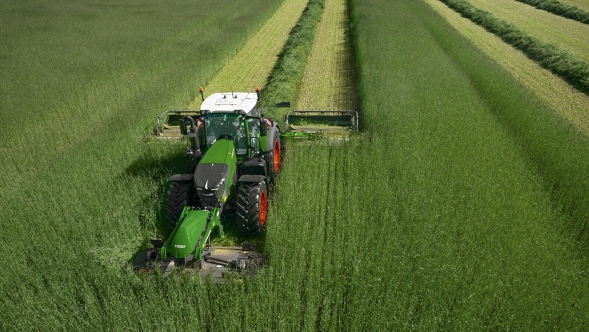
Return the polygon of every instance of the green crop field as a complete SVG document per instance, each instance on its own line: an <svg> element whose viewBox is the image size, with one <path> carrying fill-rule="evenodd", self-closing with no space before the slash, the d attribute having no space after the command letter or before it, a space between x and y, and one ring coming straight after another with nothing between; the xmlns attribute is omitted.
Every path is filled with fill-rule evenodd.
<svg viewBox="0 0 589 332"><path fill-rule="evenodd" d="M270 208L264 250L270 261L257 277L216 285L196 280L137 276L127 263L135 252L158 234L156 215L168 176L183 171L184 150L173 144L142 144L159 111L188 106L202 82L210 81L279 8L284 1L251 0L246 7L235 1L165 2L142 0L45 3L31 0L0 5L3 44L11 46L0 49L1 139L0 211L2 254L0 278L0 330L193 330L222 331L245 330L325 330L348 331L442 330L586 330L589 325L589 281L587 277L589 240L589 141L458 32L424 1L349 0L352 31L364 135L348 143L289 144ZM334 0L311 0L281 55L282 63L273 69L266 94L281 92L277 82L288 82L288 94L298 90L311 48L318 17L332 12Z"/></svg>

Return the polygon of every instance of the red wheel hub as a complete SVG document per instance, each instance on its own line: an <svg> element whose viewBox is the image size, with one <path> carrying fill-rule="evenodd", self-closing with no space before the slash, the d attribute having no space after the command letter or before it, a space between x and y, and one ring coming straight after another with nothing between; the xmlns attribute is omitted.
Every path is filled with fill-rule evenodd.
<svg viewBox="0 0 589 332"><path fill-rule="evenodd" d="M260 225L264 226L266 219L266 211L267 199L266 192L265 190L260 193L259 210L259 215Z"/></svg>
<svg viewBox="0 0 589 332"><path fill-rule="evenodd" d="M280 155L281 151L280 150L280 146L278 141L277 140L274 142L274 146L273 161L274 161L273 168L274 172L277 173L279 169L281 156Z"/></svg>

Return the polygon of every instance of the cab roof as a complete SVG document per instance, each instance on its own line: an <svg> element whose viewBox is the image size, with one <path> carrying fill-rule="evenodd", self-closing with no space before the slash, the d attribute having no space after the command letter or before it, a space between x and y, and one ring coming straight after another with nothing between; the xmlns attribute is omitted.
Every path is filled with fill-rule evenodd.
<svg viewBox="0 0 589 332"><path fill-rule="evenodd" d="M201 111L209 111L213 113L219 113L234 112L238 110L246 111L244 112L249 115L254 115L256 114L251 114L257 103L258 98L257 93L230 92L228 93L213 93L204 100L201 106ZM258 113L254 111L253 113Z"/></svg>

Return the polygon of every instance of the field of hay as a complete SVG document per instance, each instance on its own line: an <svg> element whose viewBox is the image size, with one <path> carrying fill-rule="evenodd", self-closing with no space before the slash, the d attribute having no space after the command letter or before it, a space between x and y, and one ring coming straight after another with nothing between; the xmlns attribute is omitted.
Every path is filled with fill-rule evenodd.
<svg viewBox="0 0 589 332"><path fill-rule="evenodd" d="M0 329L7 330L304 330L370 331L375 330L584 330L589 325L588 234L589 204L589 140L533 92L457 30L425 1L342 0L309 0L293 10L294 2L253 0L245 7L234 1L206 1L198 5L182 2L159 3L149 0L103 1L44 3L33 0L0 5L13 21L0 21L3 28L0 70L5 79L0 82L1 139L7 143L1 148L0 203L2 269L0 273ZM275 64L265 58L253 73L243 73L235 84L246 90L252 80L268 78L261 95L271 102L287 97L305 107L354 107L361 112L362 139L336 143L289 145L270 207L263 249L270 261L257 277L218 285L199 281L137 276L128 264L134 253L159 234L157 214L168 176L185 171L184 149L173 144L144 144L141 139L153 129L155 116L165 110L183 108L197 100L198 87L229 85L222 74L244 51L285 10L291 13L283 27L290 32ZM357 86L352 105L336 97L351 85Z"/></svg>

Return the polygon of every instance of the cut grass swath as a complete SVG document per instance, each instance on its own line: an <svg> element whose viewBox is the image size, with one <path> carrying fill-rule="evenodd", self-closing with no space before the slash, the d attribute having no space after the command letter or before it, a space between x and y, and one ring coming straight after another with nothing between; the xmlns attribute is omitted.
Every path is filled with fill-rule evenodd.
<svg viewBox="0 0 589 332"><path fill-rule="evenodd" d="M550 44L546 44L539 40L528 35L509 23L498 19L488 12L478 9L467 1L463 0L440 0L450 7L469 19L495 34L511 45L524 52L528 57L537 62L543 67L550 70L565 79L570 84L584 93L589 93L589 65L583 61L566 52L565 52Z"/></svg>
<svg viewBox="0 0 589 332"><path fill-rule="evenodd" d="M276 12L247 43L242 50L225 65L221 71L214 76L210 83L205 84L207 93L239 91L253 91L255 87L263 88L280 52L286 41L291 30L299 18L308 1L304 0L284 1L284 3ZM186 109L199 109L202 101L199 95L193 102L188 105Z"/></svg>
<svg viewBox="0 0 589 332"><path fill-rule="evenodd" d="M540 66L520 52L504 42L499 38L478 25L463 17L437 0L425 0L429 5L447 20L450 24L490 57L498 63L522 84L531 90L548 105L575 126L581 132L589 138L589 97L573 88L563 80Z"/></svg>
<svg viewBox="0 0 589 332"><path fill-rule="evenodd" d="M571 54L585 62L589 62L589 37L589 25L562 17L549 12L544 11L517 1L509 0L496 0L492 1L476 0L468 0L472 5L480 9L491 13L498 19L503 20L512 24L516 27L530 36L539 40L545 43L555 45L560 49Z"/></svg>
<svg viewBox="0 0 589 332"><path fill-rule="evenodd" d="M589 24L589 13L574 6L568 5L564 3L554 0L516 0L518 1L552 13L561 16L571 19L576 20L582 23Z"/></svg>
<svg viewBox="0 0 589 332"><path fill-rule="evenodd" d="M357 110L357 94L356 79L352 54L352 48L350 36L350 26L347 2L343 0L326 0L322 18L318 25L314 43L307 62L296 109L307 110Z"/></svg>

